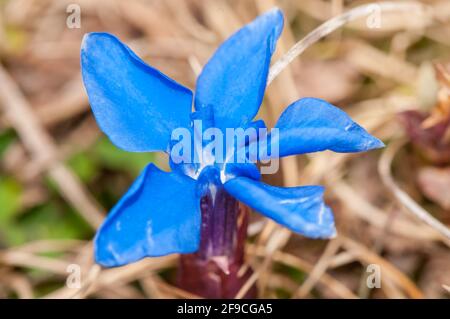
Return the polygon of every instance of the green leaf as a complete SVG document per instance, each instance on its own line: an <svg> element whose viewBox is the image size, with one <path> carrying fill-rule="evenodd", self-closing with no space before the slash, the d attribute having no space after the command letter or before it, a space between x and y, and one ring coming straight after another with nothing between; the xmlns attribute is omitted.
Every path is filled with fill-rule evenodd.
<svg viewBox="0 0 450 319"><path fill-rule="evenodd" d="M13 222L12 223L2 224L0 226L0 242L5 244L8 247L14 246L18 245L23 244L27 241L27 237L24 231L24 230L19 227Z"/></svg>
<svg viewBox="0 0 450 319"><path fill-rule="evenodd" d="M3 156L3 155L5 151L9 146L16 138L16 134L11 130L7 130L5 131L0 133L0 157Z"/></svg>
<svg viewBox="0 0 450 319"><path fill-rule="evenodd" d="M136 153L126 152L121 150L115 146L107 138L103 138L94 146L94 153L98 158L101 165L105 167L113 170L129 172L135 177L139 175L139 174L148 163L153 162L155 158L154 154L150 153Z"/></svg>
<svg viewBox="0 0 450 319"><path fill-rule="evenodd" d="M0 201L1 205L0 210L0 224L5 224L11 222L15 214L19 211L20 207L20 200L22 191L20 184L13 180L8 178L9 179L0 179Z"/></svg>
<svg viewBox="0 0 450 319"><path fill-rule="evenodd" d="M305 273L301 270L284 264L279 263L275 263L275 270L287 276L297 283L300 283L304 281L306 277Z"/></svg>
<svg viewBox="0 0 450 319"><path fill-rule="evenodd" d="M7 25L5 29L6 40L9 48L15 53L21 52L24 48L27 41L27 36L25 31L21 28L15 27L17 26Z"/></svg>
<svg viewBox="0 0 450 319"><path fill-rule="evenodd" d="M16 226L26 234L26 240L29 241L43 239L84 239L89 238L92 234L90 228L79 215L74 212L66 203L54 200L29 210L17 221Z"/></svg>
<svg viewBox="0 0 450 319"><path fill-rule="evenodd" d="M96 162L92 157L85 153L78 153L70 158L68 162L69 165L82 181L86 183L90 182L94 178L98 171L98 167Z"/></svg>

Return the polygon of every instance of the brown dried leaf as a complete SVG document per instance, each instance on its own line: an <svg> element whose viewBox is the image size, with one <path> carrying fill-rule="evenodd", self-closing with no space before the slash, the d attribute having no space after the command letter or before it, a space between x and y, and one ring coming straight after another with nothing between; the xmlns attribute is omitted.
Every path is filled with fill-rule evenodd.
<svg viewBox="0 0 450 319"><path fill-rule="evenodd" d="M419 186L425 196L432 200L438 204L443 208L450 211L450 167L444 168L429 167L425 167L420 170L418 176L418 180Z"/></svg>
<svg viewBox="0 0 450 319"><path fill-rule="evenodd" d="M399 114L400 119L411 141L423 154L430 162L437 164L443 164L450 163L450 143L447 136L450 126L450 118L440 122L430 127L424 127L423 124L428 115L414 110L406 111Z"/></svg>

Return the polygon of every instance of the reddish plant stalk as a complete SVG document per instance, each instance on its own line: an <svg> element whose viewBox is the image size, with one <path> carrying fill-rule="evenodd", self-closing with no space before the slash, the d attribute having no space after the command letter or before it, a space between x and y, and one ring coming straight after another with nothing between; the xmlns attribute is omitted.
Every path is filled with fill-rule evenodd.
<svg viewBox="0 0 450 319"><path fill-rule="evenodd" d="M181 255L178 276L178 284L183 289L205 298L233 298L252 274L251 268L244 266L244 251L247 231L249 208L239 202L226 192L222 186L217 186L214 192L209 191L201 200L201 211L202 219L200 248L196 253ZM256 298L256 287L252 287L244 297L249 298Z"/></svg>

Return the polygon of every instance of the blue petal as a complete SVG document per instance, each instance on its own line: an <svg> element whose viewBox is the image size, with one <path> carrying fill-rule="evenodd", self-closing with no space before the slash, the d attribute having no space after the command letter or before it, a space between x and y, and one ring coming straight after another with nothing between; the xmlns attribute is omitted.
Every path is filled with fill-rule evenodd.
<svg viewBox="0 0 450 319"><path fill-rule="evenodd" d="M314 152L326 150L331 150L337 152L360 152L383 147L383 142L371 135L363 128L353 121L345 112L321 99L309 98L304 98L290 105L283 113L280 117L275 127L279 129L279 155L284 156Z"/></svg>
<svg viewBox="0 0 450 319"><path fill-rule="evenodd" d="M96 235L94 247L96 262L107 267L124 265L141 259L148 256L160 256L175 253L191 253L198 249L200 237L200 226L201 220L199 198L196 193L196 182L188 177L179 174L163 172L153 165L149 164L118 203L112 210Z"/></svg>
<svg viewBox="0 0 450 319"><path fill-rule="evenodd" d="M260 16L251 23L239 30L221 45L206 65L198 79L195 100L195 106L197 110L210 106L213 108L214 118L217 127L226 128L240 127L251 121L258 111L264 94L271 56L275 49L276 42L283 28L283 16L280 10L274 9Z"/></svg>
<svg viewBox="0 0 450 319"><path fill-rule="evenodd" d="M295 232L311 238L329 238L335 236L336 232L332 212L323 202L323 187L319 186L308 186L285 188L272 186L244 177L238 177L229 181L224 184L225 189L233 196L242 202Z"/></svg>
<svg viewBox="0 0 450 319"><path fill-rule="evenodd" d="M105 33L91 33L84 36L81 52L81 64L83 79L94 115L100 127L116 146L128 151L166 151L168 146L172 130L178 127L189 127L192 101L192 92L148 65L133 53L129 48L113 35Z"/></svg>
<svg viewBox="0 0 450 319"><path fill-rule="evenodd" d="M254 163L225 163L222 179L223 182L239 177L247 177L254 180L261 180L261 174L257 167Z"/></svg>
<svg viewBox="0 0 450 319"><path fill-rule="evenodd" d="M263 129L267 129L267 127L264 121L260 119L253 122L249 123L248 128L252 128L256 130Z"/></svg>

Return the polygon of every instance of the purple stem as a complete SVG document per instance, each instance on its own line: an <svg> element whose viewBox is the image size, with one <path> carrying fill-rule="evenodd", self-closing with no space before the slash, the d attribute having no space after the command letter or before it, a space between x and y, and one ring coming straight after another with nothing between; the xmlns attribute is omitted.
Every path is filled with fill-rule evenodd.
<svg viewBox="0 0 450 319"><path fill-rule="evenodd" d="M251 267L244 268L244 249L247 229L249 209L226 192L222 185L216 185L200 200L202 218L200 248L196 253L183 255L180 259L180 266L178 274L178 283L181 288L205 298L233 298L252 273ZM256 297L256 287L252 287L245 297Z"/></svg>

